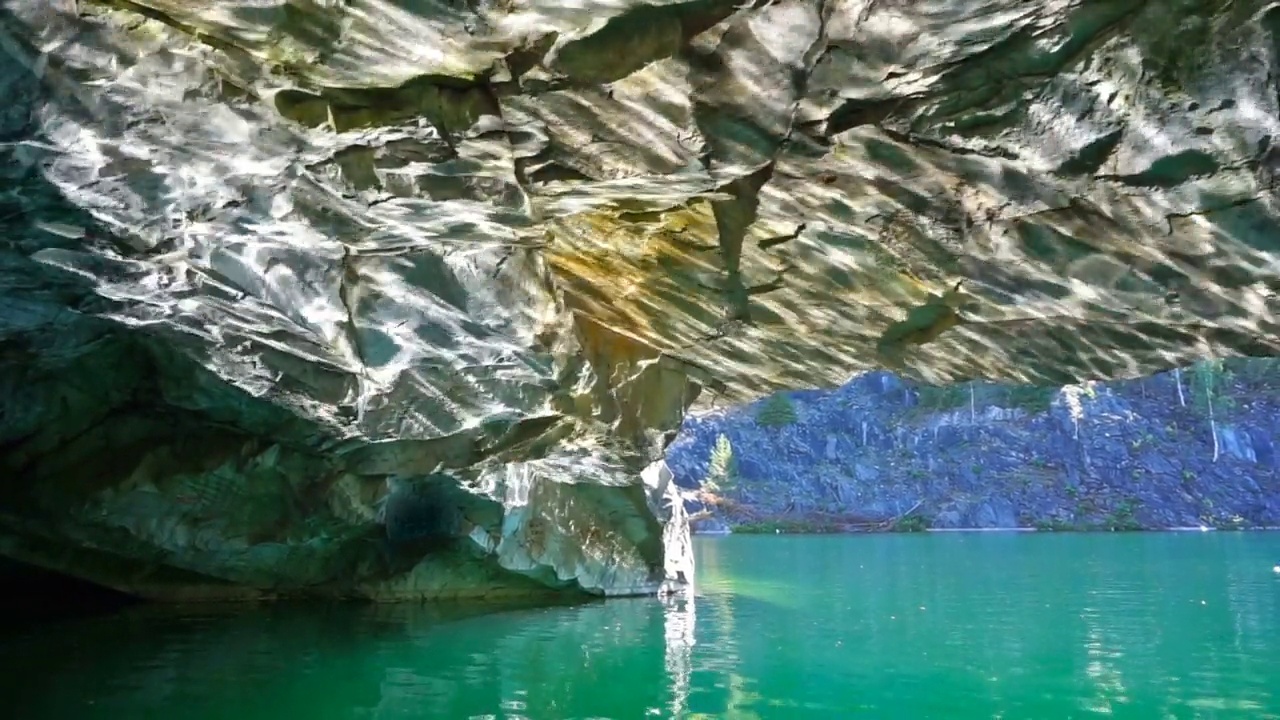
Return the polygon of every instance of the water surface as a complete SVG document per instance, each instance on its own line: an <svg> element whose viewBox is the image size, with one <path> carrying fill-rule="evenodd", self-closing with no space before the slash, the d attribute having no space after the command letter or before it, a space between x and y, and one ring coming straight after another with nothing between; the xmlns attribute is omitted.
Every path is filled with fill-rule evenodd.
<svg viewBox="0 0 1280 720"><path fill-rule="evenodd" d="M284 606L254 610L163 610L148 608L9 631L0 640L0 691L13 718L150 718L262 720L288 718L786 718L1028 718L1280 718L1280 579L1270 570L1280 559L1280 533L1279 534L957 535L699 538L699 584L693 601L622 600L575 607L512 610L482 615L431 607Z"/></svg>

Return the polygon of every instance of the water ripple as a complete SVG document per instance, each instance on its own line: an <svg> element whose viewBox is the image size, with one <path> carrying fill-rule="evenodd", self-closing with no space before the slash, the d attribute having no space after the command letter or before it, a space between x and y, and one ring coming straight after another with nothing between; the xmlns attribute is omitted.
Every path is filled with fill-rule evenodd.
<svg viewBox="0 0 1280 720"><path fill-rule="evenodd" d="M1042 718L1107 716L1141 718L1280 718L1275 669L1280 666L1280 583L1269 570L1280 550L1280 534L1098 536L894 536L827 538L734 537L700 541L697 595L667 602L644 599L481 613L479 608L430 606L292 606L252 610L141 610L38 627L0 638L5 694L19 718L275 718L731 718Z"/></svg>

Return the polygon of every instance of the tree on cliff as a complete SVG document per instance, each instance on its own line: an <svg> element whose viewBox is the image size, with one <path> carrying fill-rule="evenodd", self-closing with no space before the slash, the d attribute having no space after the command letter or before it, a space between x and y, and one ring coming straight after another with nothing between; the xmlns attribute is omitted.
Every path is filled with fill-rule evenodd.
<svg viewBox="0 0 1280 720"><path fill-rule="evenodd" d="M796 423L799 418L793 403L788 395L784 393L777 393L769 398L760 406L755 419L757 424L763 427L783 427Z"/></svg>
<svg viewBox="0 0 1280 720"><path fill-rule="evenodd" d="M705 490L712 493L723 492L731 489L736 483L736 464L729 438L724 434L719 434L711 452L707 474L702 484Z"/></svg>
<svg viewBox="0 0 1280 720"><path fill-rule="evenodd" d="M1223 395L1224 388L1229 388L1234 375L1225 366L1223 360L1214 358L1200 361L1192 366L1192 380L1193 390L1197 389L1201 391L1193 396L1198 400L1202 398L1207 409L1213 443L1213 461L1217 461L1220 455L1220 445L1215 414L1215 401L1224 409L1230 407L1231 399Z"/></svg>

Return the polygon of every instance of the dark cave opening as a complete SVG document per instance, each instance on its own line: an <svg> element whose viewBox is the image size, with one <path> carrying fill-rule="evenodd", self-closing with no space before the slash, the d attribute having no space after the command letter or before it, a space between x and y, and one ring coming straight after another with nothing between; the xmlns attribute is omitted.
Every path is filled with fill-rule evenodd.
<svg viewBox="0 0 1280 720"><path fill-rule="evenodd" d="M20 629L33 623L99 615L118 611L143 601L136 597L77 578L0 556L0 630Z"/></svg>

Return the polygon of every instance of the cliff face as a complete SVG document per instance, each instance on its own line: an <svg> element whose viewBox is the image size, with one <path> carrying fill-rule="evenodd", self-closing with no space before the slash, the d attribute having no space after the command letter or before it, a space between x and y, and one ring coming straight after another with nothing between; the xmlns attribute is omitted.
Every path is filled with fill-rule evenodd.
<svg viewBox="0 0 1280 720"><path fill-rule="evenodd" d="M1243 528L1280 525L1280 367L1271 361L1253 361L1165 373L1139 380L1045 388L980 385L939 389L912 385L888 373L869 373L834 392L795 393L786 417L778 419L777 402L691 418L667 454L680 485L712 494L711 513L703 525L713 529L724 522L820 530L850 525L911 528L1153 529L1183 527Z"/></svg>
<svg viewBox="0 0 1280 720"><path fill-rule="evenodd" d="M690 574L686 522L661 459L686 410L698 401L744 402L781 388L837 385L855 370L886 366L932 383L980 378L1061 383L1156 372L1207 354L1278 354L1275 172L1280 166L1280 9L1264 0L1063 1L717 0L596 4L332 0L8 0L0 15L0 300L0 554L156 598L317 594L395 598L579 589L597 593L652 592Z"/></svg>

